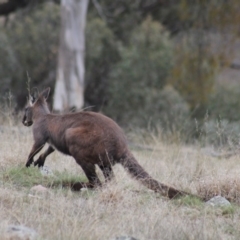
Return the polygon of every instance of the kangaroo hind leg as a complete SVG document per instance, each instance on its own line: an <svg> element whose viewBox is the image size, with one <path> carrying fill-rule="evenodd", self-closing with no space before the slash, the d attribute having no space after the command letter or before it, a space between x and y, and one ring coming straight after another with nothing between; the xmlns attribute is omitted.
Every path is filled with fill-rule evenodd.
<svg viewBox="0 0 240 240"><path fill-rule="evenodd" d="M114 178L114 174L112 168L112 166L110 165L107 166L103 165L99 165L100 168L103 173L103 174L105 178L105 182L109 182L110 180Z"/></svg>
<svg viewBox="0 0 240 240"><path fill-rule="evenodd" d="M94 188L102 185L96 173L95 166L94 164L87 162L81 163L81 164L77 162L82 168L85 174L89 181L90 182L83 183L85 182L77 182L72 184L72 189L78 191L82 188L86 187L89 188Z"/></svg>
<svg viewBox="0 0 240 240"><path fill-rule="evenodd" d="M91 163L83 163L85 164L81 164L81 166L85 174L89 181L90 186L92 185L94 187L101 186L101 183L96 173L95 165Z"/></svg>

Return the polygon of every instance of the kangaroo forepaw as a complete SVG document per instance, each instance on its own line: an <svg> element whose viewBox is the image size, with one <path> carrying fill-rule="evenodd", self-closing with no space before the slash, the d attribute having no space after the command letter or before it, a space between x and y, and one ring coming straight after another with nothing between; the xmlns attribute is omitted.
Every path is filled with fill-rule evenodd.
<svg viewBox="0 0 240 240"><path fill-rule="evenodd" d="M26 165L24 166L29 167L30 167L30 165L34 162L32 161L27 161Z"/></svg>
<svg viewBox="0 0 240 240"><path fill-rule="evenodd" d="M44 166L45 160L46 159L42 159L40 156L34 163L34 166L38 166L39 168Z"/></svg>

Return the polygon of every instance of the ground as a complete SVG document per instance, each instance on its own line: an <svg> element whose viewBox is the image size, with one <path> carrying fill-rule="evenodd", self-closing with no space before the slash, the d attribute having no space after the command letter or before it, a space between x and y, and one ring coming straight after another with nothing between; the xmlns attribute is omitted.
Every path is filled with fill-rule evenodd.
<svg viewBox="0 0 240 240"><path fill-rule="evenodd" d="M50 180L46 177L41 176L37 168L31 168L26 170L24 166L32 144L31 128L11 126L6 125L0 128L1 139L0 144L0 231L1 239L8 239L5 235L7 227L12 224L20 224L34 229L38 235L38 239L79 239L90 240L103 239L110 240L117 236L130 235L140 240L153 239L240 239L240 233L240 183L240 157L236 155L228 159L217 159L203 154L199 146L189 146L179 143L165 143L159 138L155 137L151 143L152 149L136 148L132 147L133 152L140 163L153 177L162 182L183 190L209 198L214 195L221 194L231 200L232 207L227 209L210 207L195 199L185 198L170 200L145 188L128 175L121 166L115 166L114 170L116 177L114 181L96 190L87 190L80 192L73 192L69 189L64 189L59 186L51 187L48 183L56 180ZM68 175L85 178L81 168L77 166L74 160L56 152L47 158L46 165L59 177ZM30 192L31 187L40 183L50 189L47 193L34 194ZM139 140L142 147L146 144L142 138ZM99 175L103 178L99 170Z"/></svg>

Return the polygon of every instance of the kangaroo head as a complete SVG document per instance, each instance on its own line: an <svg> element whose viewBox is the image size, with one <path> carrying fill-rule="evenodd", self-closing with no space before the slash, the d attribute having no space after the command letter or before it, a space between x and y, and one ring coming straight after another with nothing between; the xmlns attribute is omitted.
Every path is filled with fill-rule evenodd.
<svg viewBox="0 0 240 240"><path fill-rule="evenodd" d="M50 92L50 88L47 88L39 94L38 91L35 90L34 92L29 95L29 98L28 103L25 109L24 114L22 121L22 123L26 126L30 126L33 124L34 120L37 116L46 114L50 112L46 101L48 97Z"/></svg>

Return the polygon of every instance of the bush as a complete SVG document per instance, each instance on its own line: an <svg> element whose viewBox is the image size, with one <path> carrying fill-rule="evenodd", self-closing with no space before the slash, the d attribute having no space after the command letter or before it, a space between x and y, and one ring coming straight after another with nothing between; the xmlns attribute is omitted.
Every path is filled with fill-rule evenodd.
<svg viewBox="0 0 240 240"><path fill-rule="evenodd" d="M213 90L215 78L219 68L219 57L211 51L209 49L209 41L205 40L207 33L201 31L193 30L186 33L181 34L175 37L175 53L174 66L171 72L171 76L169 79L169 83L173 85L180 93L189 104L194 118L202 119L206 112L206 107Z"/></svg>
<svg viewBox="0 0 240 240"><path fill-rule="evenodd" d="M230 88L226 86L218 86L215 90L215 91L211 96L208 106L210 118L221 119L228 119L229 122L238 121L240 121L240 110L239 112L240 107L240 103L239 99L240 93L240 88L238 87Z"/></svg>
<svg viewBox="0 0 240 240"><path fill-rule="evenodd" d="M111 71L109 83L109 101L107 107L104 109L107 114L123 124L130 123L145 127L150 119L153 121L161 119L161 116L159 111L162 107L159 101L161 101L160 93L165 84L172 62L172 46L169 34L160 23L153 21L148 17L142 24L133 31L130 37L130 43L127 47L120 46L120 53L121 59Z"/></svg>
<svg viewBox="0 0 240 240"><path fill-rule="evenodd" d="M86 59L85 90L85 106L95 106L91 109L98 111L108 100L107 90L108 86L109 77L109 73L114 64L119 60L119 56L117 47L117 43L112 32L106 25L103 21L98 18L94 18L88 20L86 28Z"/></svg>
<svg viewBox="0 0 240 240"><path fill-rule="evenodd" d="M31 85L37 87L47 85L53 87L55 78L55 72L57 60L57 54L59 38L59 29L60 23L59 6L50 3L40 5L37 9L33 8L28 12L18 12L6 27L1 27L0 32L0 56L5 56L0 58L0 79L2 84L1 91L2 97L4 92L11 90L15 96L19 107L23 107L26 101L27 87L27 71L32 80Z"/></svg>
<svg viewBox="0 0 240 240"><path fill-rule="evenodd" d="M151 93L152 98L152 102L149 101L147 105L152 107L144 109L145 116L151 116L150 119L145 118L147 122L147 120L153 122L153 125L159 125L164 131L168 131L172 132L186 130L189 126L190 122L189 121L190 114L188 105L181 96L175 89L170 86L166 86L159 92L155 92L157 91Z"/></svg>
<svg viewBox="0 0 240 240"><path fill-rule="evenodd" d="M201 142L205 145L208 146L212 146L210 145L220 148L225 148L236 149L236 147L239 147L240 133L240 122L234 122L230 123L228 120L224 119L222 120L209 120L204 123L200 137Z"/></svg>
<svg viewBox="0 0 240 240"><path fill-rule="evenodd" d="M181 132L186 131L184 134L185 135L189 134L190 126L190 114L188 105L179 94L177 91L170 86L165 86L162 90L158 91L149 88L147 94L151 97L146 97L146 101L145 104L139 112L134 116L134 109L124 114L121 110L115 112L123 114L122 119L128 119L128 122L125 122L125 125L130 126L146 128L146 127L151 128L160 127L162 132L169 133Z"/></svg>
<svg viewBox="0 0 240 240"><path fill-rule="evenodd" d="M235 109L240 109L240 103L238 99L240 92L239 88L235 87L236 88L230 88L226 86L218 86L215 90L215 92L211 95L210 100L208 104L208 114L207 118L204 122L201 132L201 140L204 144L209 145L213 145L217 147L223 147L234 148L239 147L240 135L240 112Z"/></svg>

